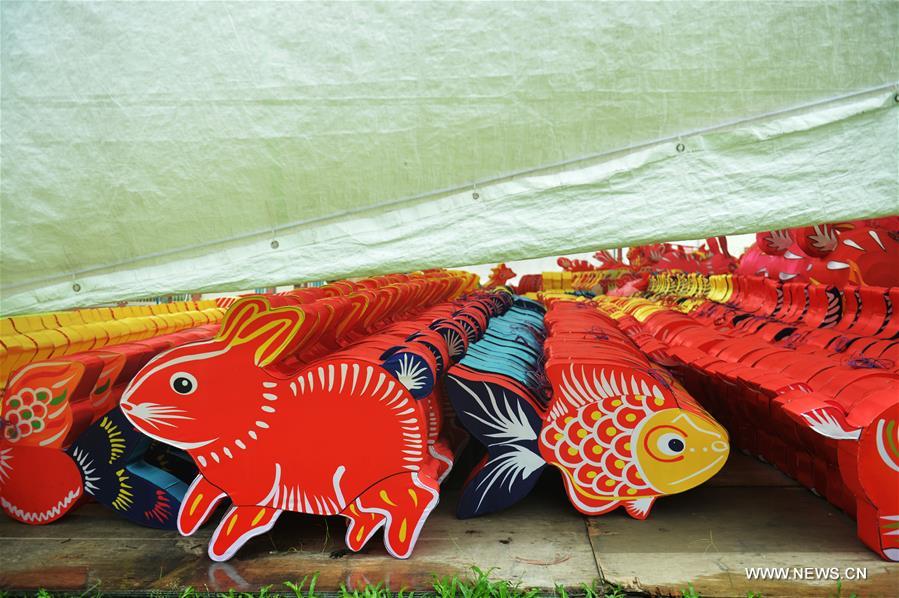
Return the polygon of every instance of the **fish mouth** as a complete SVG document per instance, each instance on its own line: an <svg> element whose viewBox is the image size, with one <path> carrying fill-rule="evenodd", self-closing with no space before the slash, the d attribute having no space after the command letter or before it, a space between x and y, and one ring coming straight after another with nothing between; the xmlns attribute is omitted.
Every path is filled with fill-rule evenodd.
<svg viewBox="0 0 899 598"><path fill-rule="evenodd" d="M671 487L672 486L680 484L701 474L707 471L726 458L727 455L722 455L704 467L678 480L670 482Z"/></svg>

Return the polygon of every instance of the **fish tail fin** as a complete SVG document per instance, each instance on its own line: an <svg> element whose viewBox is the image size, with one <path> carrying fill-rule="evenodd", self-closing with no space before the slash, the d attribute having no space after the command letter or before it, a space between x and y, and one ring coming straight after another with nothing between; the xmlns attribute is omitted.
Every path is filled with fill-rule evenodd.
<svg viewBox="0 0 899 598"><path fill-rule="evenodd" d="M476 438L487 447L488 454L466 483L457 512L460 518L472 517L501 510L523 499L533 488L546 464L540 453L538 442L542 419L531 401L513 388L511 384L507 387L496 379L488 381L480 378L485 374L460 366L454 366L446 378L446 393L461 423Z"/></svg>
<svg viewBox="0 0 899 598"><path fill-rule="evenodd" d="M509 444L492 452L480 465L466 483L457 510L457 517L468 518L498 511L509 507L526 497L537 482L546 464L539 454L523 446L516 444Z"/></svg>
<svg viewBox="0 0 899 598"><path fill-rule="evenodd" d="M422 346L418 347L404 346L393 348L383 355L382 367L408 389L412 396L416 399L422 399L428 396L433 390L437 374L436 361L431 354L426 353L427 349Z"/></svg>
<svg viewBox="0 0 899 598"><path fill-rule="evenodd" d="M542 419L534 405L526 398L519 393L496 382L478 379L484 374L455 365L446 378L446 393L460 421L466 429L488 448L514 443L526 446L533 452L539 454L538 443L539 434L543 424Z"/></svg>

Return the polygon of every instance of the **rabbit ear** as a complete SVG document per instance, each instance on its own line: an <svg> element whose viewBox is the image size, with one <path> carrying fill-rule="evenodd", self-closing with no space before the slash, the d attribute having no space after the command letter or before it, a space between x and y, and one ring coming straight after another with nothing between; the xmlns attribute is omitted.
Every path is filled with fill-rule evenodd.
<svg viewBox="0 0 899 598"><path fill-rule="evenodd" d="M255 349L254 362L259 367L267 366L286 354L302 340L298 334L306 318L306 313L297 307L288 307L272 308L265 297L249 297L236 301L226 314L216 339L232 347L249 343Z"/></svg>

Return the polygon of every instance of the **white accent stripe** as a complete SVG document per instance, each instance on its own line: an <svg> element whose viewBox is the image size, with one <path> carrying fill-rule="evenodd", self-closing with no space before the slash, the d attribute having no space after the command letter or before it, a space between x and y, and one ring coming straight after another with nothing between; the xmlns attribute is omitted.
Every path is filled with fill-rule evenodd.
<svg viewBox="0 0 899 598"><path fill-rule="evenodd" d="M267 506L270 502L272 507L275 507L279 492L281 473L281 467L279 463L275 463L275 475L273 484L269 492L264 499L260 502L258 506Z"/></svg>
<svg viewBox="0 0 899 598"><path fill-rule="evenodd" d="M371 366L366 366L366 375L363 387L360 392L360 394L364 394L367 389L369 384L374 370Z"/></svg>
<svg viewBox="0 0 899 598"><path fill-rule="evenodd" d="M387 375L382 372L379 375L377 383L375 387L372 391L371 394L375 396L383 384L384 381Z"/></svg>
<svg viewBox="0 0 899 598"><path fill-rule="evenodd" d="M332 483L336 499L341 510L347 506L340 486L341 479L346 470L345 466L341 465L337 467L332 478Z"/></svg>
<svg viewBox="0 0 899 598"><path fill-rule="evenodd" d="M888 467L893 470L899 472L899 466L892 459L886 450L883 440L885 436L883 429L886 420L880 419L877 424L876 435L876 445L881 458Z"/></svg>
<svg viewBox="0 0 899 598"><path fill-rule="evenodd" d="M352 385L350 393L354 394L358 378L359 370L359 365L355 363L352 366L353 374Z"/></svg>

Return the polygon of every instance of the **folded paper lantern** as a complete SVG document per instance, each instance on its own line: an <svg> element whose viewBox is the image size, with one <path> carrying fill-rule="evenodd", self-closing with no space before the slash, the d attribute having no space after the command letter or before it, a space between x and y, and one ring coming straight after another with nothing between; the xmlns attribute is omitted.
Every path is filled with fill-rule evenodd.
<svg viewBox="0 0 899 598"><path fill-rule="evenodd" d="M789 404L786 410L796 421L808 426L823 436L840 441L839 466L845 482L859 498L855 505L859 536L863 542L888 560L899 561L899 524L899 464L899 400L887 405L884 410L858 427L853 426L842 410L826 401L824 397L807 394L800 399Z"/></svg>
<svg viewBox="0 0 899 598"><path fill-rule="evenodd" d="M489 359L478 361L463 360L447 377L447 390L463 424L487 447L488 456L467 483L459 509L460 516L480 515L510 506L528 494L546 463L559 468L572 506L587 515L598 515L622 507L634 518L645 519L657 497L687 490L707 480L723 466L729 451L727 433L666 374L654 368L612 321L595 312L590 303L553 301L546 314L545 379L552 387L552 400L546 405L541 399L540 379L530 371L541 363L541 347L523 333L519 359L501 359L492 347ZM542 340L544 326L534 326ZM509 317L492 319L491 327Z"/></svg>
<svg viewBox="0 0 899 598"><path fill-rule="evenodd" d="M848 284L888 286L899 285L899 271L894 267L899 255L899 225L895 217L872 220L819 225L757 234L757 243L748 249L740 261L737 272L744 275L759 275L782 281L800 281L831 285L841 288Z"/></svg>
<svg viewBox="0 0 899 598"><path fill-rule="evenodd" d="M116 408L106 411L114 393L115 380L124 363L124 357L112 348L108 351L70 356L58 362L39 362L28 365L13 376L3 407L7 425L0 446L0 506L11 517L24 523L45 524L59 519L84 499L92 497L127 519L151 527L174 529L174 516L186 488L182 481L142 459L150 444L150 439L136 432Z"/></svg>
<svg viewBox="0 0 899 598"><path fill-rule="evenodd" d="M837 288L738 276L709 280L709 301L686 314L672 308L683 295L684 277L672 275L653 282L654 301L605 297L596 300L602 310L617 317L619 324L659 363L665 363L716 418L731 430L736 446L771 463L857 519L859 539L887 560L899 559L895 518L899 516L899 461L893 447L899 445L899 368L891 356L899 326L893 296L896 290L864 285ZM857 229L840 232L841 240Z"/></svg>
<svg viewBox="0 0 899 598"><path fill-rule="evenodd" d="M327 289L328 297L307 303L293 297L246 297L232 304L215 339L172 348L147 365L130 384L120 403L127 417L147 435L187 451L201 469L182 503L177 526L183 534L192 534L227 496L233 503L213 534L208 551L212 560L227 560L249 539L270 529L284 510L348 518L347 547L359 551L379 528L384 528L385 547L394 557L409 557L424 523L439 499L439 483L452 463L454 451L442 429L442 408L432 387L453 355L439 330L459 329L463 322L474 329L487 318L473 303L493 313L501 303L479 296L452 304L443 302L471 289L473 277L434 272L410 280L352 283ZM297 362L297 357L326 335L344 346L311 364ZM353 309L343 311L344 321L332 321L320 302L342 296ZM351 440L377 434L378 441L361 451ZM319 330L321 318L341 333ZM309 450L295 450L294 439L300 439Z"/></svg>
<svg viewBox="0 0 899 598"><path fill-rule="evenodd" d="M146 305L117 308L96 308L23 316L0 318L0 390L11 374L32 362L65 357L108 346L141 340L220 320L224 312L212 301L190 301L155 305Z"/></svg>
<svg viewBox="0 0 899 598"><path fill-rule="evenodd" d="M532 489L545 465L540 455L537 439L542 423L541 414L545 408L541 366L543 334L543 307L538 303L517 297L506 313L490 320L483 338L472 344L464 358L450 370L446 380L447 394L463 426L486 447L487 455L469 476L458 505L457 515L463 519L501 510L524 498Z"/></svg>
<svg viewBox="0 0 899 598"><path fill-rule="evenodd" d="M78 465L83 480L85 493L126 519L145 526L163 529L175 529L175 517L187 489L187 484L176 476L146 461L144 457L151 445L150 438L137 431L125 418L117 406L102 416L82 433L66 451ZM196 471L184 471L182 475L190 475Z"/></svg>

